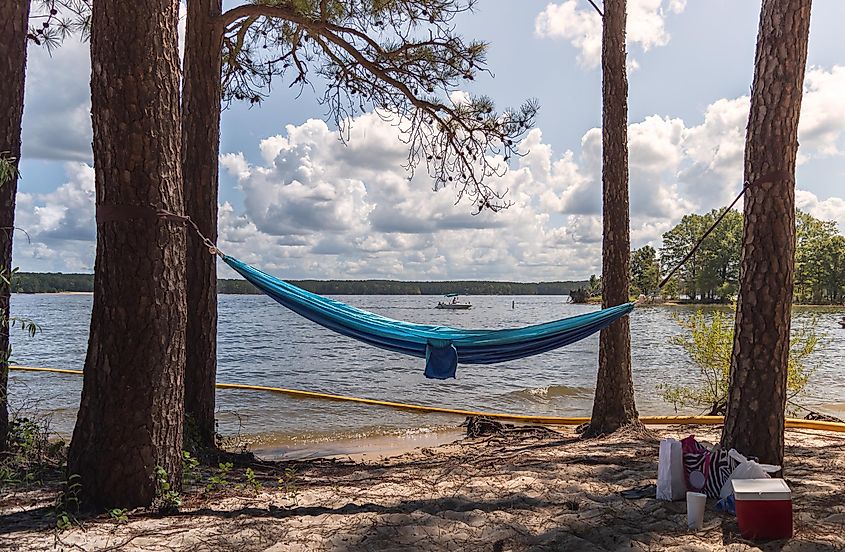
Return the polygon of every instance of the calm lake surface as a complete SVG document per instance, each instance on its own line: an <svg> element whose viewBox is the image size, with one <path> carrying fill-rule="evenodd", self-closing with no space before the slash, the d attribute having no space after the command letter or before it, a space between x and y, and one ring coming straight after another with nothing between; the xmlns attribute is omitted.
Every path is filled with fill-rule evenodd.
<svg viewBox="0 0 845 552"><path fill-rule="evenodd" d="M590 415L597 364L598 334L573 345L529 358L491 366L459 366L456 380L429 380L423 377L424 361L367 346L324 329L296 315L263 296L219 295L219 358L218 381L293 388L400 402L515 413L572 416ZM228 436L239 435L255 446L304 445L350 438L418 434L456 425L462 420L455 416L410 413L349 404L292 398L277 394L231 390L217 390L219 433ZM469 312L435 310L436 296L336 296L339 300L389 317L414 322L474 328L499 328L544 322L597 309L593 306L567 304L566 296L469 296L474 306ZM81 369L85 358L92 295L26 295L16 294L12 300L13 315L35 319L44 330L31 340L21 332L13 333L13 363L34 366ZM631 316L634 375L640 414L672 414L674 410L654 393L658 383L692 383L699 374L682 349L668 342L682 330L672 316L694 313L695 308L686 306L639 307ZM793 325L804 326L815 316L819 333L825 334L811 361L816 370L802 403L837 416L845 415L845 333L836 323L842 308L796 307ZM10 376L11 406L50 415L53 430L68 436L72 431L82 386L80 376L13 372Z"/></svg>

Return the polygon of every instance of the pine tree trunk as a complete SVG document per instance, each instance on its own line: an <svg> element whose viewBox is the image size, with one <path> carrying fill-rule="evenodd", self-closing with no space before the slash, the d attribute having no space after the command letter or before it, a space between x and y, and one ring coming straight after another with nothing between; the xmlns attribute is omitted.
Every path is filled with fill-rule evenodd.
<svg viewBox="0 0 845 552"><path fill-rule="evenodd" d="M20 0L0 3L0 89L0 155L12 159L13 166L17 169L21 150L21 126L23 111L28 21L30 4L29 0ZM0 280L0 355L0 451L5 450L8 441L9 419L7 398L8 384L8 368L10 300L10 286L4 281ZM14 177L0 184L0 269L6 278L11 278L15 206L18 178Z"/></svg>
<svg viewBox="0 0 845 552"><path fill-rule="evenodd" d="M602 308L629 302L630 264L627 126L627 106L628 86L626 72L625 34L626 30L626 0L605 0L604 5L602 59L603 87L603 233ZM629 317L623 317L601 331L600 338L598 374L591 421L584 436L592 436L611 433L623 426L638 422L638 415L635 405L631 366Z"/></svg>
<svg viewBox="0 0 845 552"><path fill-rule="evenodd" d="M188 5L185 48L182 105L183 124L182 129L183 169L186 211L207 238L216 243L217 235L218 179L218 162L220 131L221 78L221 59L222 35L215 26L215 19L221 14L221 0L189 0ZM186 439L189 447L197 451L215 447L215 399L217 322L216 257L210 254L197 235L191 231L188 235L187 264L187 296L189 317L186 331L187 354L185 381Z"/></svg>
<svg viewBox="0 0 845 552"><path fill-rule="evenodd" d="M740 284L730 376L730 386L722 444L727 448L733 447L747 455L758 456L762 462L782 465L784 446L784 418L794 270L795 227L794 178L798 145L797 133L807 53L811 0L763 0L760 19L750 113L746 141L744 176L752 184L746 193L744 207L745 215Z"/></svg>
<svg viewBox="0 0 845 552"><path fill-rule="evenodd" d="M152 503L156 496L156 466L166 470L175 489L180 485L184 389L186 299L185 294L185 226L147 215L150 204L179 214L183 209L180 157L179 60L177 45L178 0L97 0L93 5L91 33L93 145L98 226L93 308L81 403L68 458L68 475L81 475L81 499L87 508L144 506Z"/></svg>

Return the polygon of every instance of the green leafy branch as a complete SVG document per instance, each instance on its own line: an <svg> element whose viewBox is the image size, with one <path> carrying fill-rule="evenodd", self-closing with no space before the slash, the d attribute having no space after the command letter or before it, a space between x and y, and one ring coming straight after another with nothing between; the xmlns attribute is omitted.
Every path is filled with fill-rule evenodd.
<svg viewBox="0 0 845 552"><path fill-rule="evenodd" d="M730 366L734 335L734 317L720 311L707 315L699 309L694 315L687 317L674 316L685 332L672 338L671 343L682 347L699 370L699 380L691 385L658 384L657 389L659 395L677 409L681 407L705 407L709 415L724 415L726 408L730 377ZM817 331L817 322L814 317L805 327L793 330L790 340L787 374L787 400L792 399L804 390L815 368L808 364L809 358L821 341Z"/></svg>

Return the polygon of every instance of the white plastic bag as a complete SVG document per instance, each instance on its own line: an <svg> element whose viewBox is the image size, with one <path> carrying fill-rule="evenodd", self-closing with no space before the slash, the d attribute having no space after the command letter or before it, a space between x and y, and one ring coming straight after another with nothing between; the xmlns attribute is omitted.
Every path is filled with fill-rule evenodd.
<svg viewBox="0 0 845 552"><path fill-rule="evenodd" d="M684 472L682 446L680 441L670 438L661 440L659 450L658 472L656 490L656 499L671 501L683 499L687 491Z"/></svg>
<svg viewBox="0 0 845 552"><path fill-rule="evenodd" d="M769 478L771 473L778 472L781 468L780 466L765 464L760 464L753 460L749 460L743 455L734 449L729 450L730 457L738 462L730 476L724 483L721 489L720 497L725 498L733 494L733 490L732 481L743 479L762 479Z"/></svg>

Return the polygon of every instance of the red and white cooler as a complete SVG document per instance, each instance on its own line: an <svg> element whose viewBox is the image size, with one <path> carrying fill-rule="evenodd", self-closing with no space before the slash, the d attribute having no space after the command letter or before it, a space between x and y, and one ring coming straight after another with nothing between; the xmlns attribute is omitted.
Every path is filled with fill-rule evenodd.
<svg viewBox="0 0 845 552"><path fill-rule="evenodd" d="M793 534L793 522L791 492L789 488L782 479L770 479L746 479L732 480L735 499L737 518L740 532L744 538L751 540L770 540L791 538Z"/></svg>

